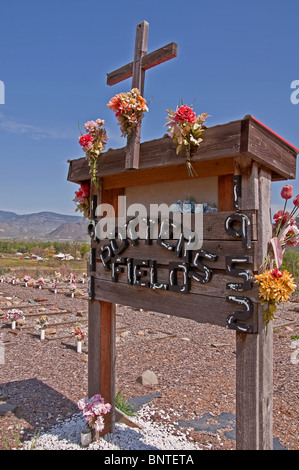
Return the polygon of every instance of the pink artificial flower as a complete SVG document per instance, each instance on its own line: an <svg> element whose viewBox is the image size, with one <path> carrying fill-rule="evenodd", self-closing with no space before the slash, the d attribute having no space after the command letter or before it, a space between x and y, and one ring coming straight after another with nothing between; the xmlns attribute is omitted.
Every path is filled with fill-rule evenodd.
<svg viewBox="0 0 299 470"><path fill-rule="evenodd" d="M97 418L94 424L94 427L95 431L99 432L103 430L104 428L104 422L102 417L101 416Z"/></svg>
<svg viewBox="0 0 299 470"><path fill-rule="evenodd" d="M118 111L121 104L121 98L119 94L117 94L113 97L112 97L107 105L112 111L116 112Z"/></svg>
<svg viewBox="0 0 299 470"><path fill-rule="evenodd" d="M298 194L293 201L293 203L297 208L299 205L299 194Z"/></svg>
<svg viewBox="0 0 299 470"><path fill-rule="evenodd" d="M80 410L84 410L89 401L88 398L85 397L85 398L80 399L77 403L77 405Z"/></svg>
<svg viewBox="0 0 299 470"><path fill-rule="evenodd" d="M289 223L291 226L295 221L294 217L290 217L290 213L286 211L280 210L273 216L275 221L274 225L278 225L278 224L281 220L281 226L282 226L286 223L289 218L290 218Z"/></svg>
<svg viewBox="0 0 299 470"><path fill-rule="evenodd" d="M299 241L299 230L296 224L293 224L290 228L285 237L287 240L286 244L287 246L291 246L293 247L297 245Z"/></svg>
<svg viewBox="0 0 299 470"><path fill-rule="evenodd" d="M192 123L196 122L196 115L192 109L192 108L189 107L185 105L181 105L177 110L174 117L174 121L179 122L185 122Z"/></svg>
<svg viewBox="0 0 299 470"><path fill-rule="evenodd" d="M87 132L92 133L96 132L97 128L98 127L96 122L94 121L90 121L86 122L84 126Z"/></svg>
<svg viewBox="0 0 299 470"><path fill-rule="evenodd" d="M96 122L98 125L100 127L105 125L105 121L100 119L97 119Z"/></svg>
<svg viewBox="0 0 299 470"><path fill-rule="evenodd" d="M293 194L293 187L290 185L285 185L282 190L281 192L281 196L282 198L287 200L291 198Z"/></svg>

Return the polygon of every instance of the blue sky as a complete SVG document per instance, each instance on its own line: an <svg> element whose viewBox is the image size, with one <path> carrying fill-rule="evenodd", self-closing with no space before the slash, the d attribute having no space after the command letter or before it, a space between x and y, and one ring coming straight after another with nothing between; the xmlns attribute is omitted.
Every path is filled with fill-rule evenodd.
<svg viewBox="0 0 299 470"><path fill-rule="evenodd" d="M0 181L2 197L0 209L23 213L39 212L45 210L75 215L74 192L78 187L67 181L68 160L83 156L78 143L78 121L83 129L85 121L100 118L105 120L109 139L108 147L117 148L125 145L112 111L105 106L114 93L130 90L131 79L112 87L106 86L106 74L133 60L136 25L144 20L149 22L148 53L173 41L178 44L178 57L147 71L144 95L147 100L151 100L150 109L143 122L142 141L158 138L166 132L165 126L166 108L174 109L181 99L188 105L194 104L195 113L209 112L208 126L225 123L251 114L299 149L299 105L291 104L291 82L299 79L298 34L299 0L252 0L248 3L238 0L181 1L177 0L132 0L128 3L122 1L66 0L43 2L34 0L9 2L2 0L0 10L1 20L0 43L0 79L5 85L5 103L0 105ZM286 182L272 184L272 205L280 204L280 189ZM298 180L291 180L295 194L299 192Z"/></svg>

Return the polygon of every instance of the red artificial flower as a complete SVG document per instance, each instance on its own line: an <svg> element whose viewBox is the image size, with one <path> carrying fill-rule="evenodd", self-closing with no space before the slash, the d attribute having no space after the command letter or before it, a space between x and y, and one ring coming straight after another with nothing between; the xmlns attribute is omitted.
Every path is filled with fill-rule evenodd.
<svg viewBox="0 0 299 470"><path fill-rule="evenodd" d="M290 185L285 185L282 190L281 193L282 198L287 200L291 198L293 194L293 187Z"/></svg>
<svg viewBox="0 0 299 470"><path fill-rule="evenodd" d="M78 191L75 192L75 196L76 196L74 200L75 202L79 202L80 204L84 204L86 198L89 197L89 184L87 183L82 183Z"/></svg>
<svg viewBox="0 0 299 470"><path fill-rule="evenodd" d="M290 213L286 211L284 212L283 210L279 210L273 217L274 217L275 223L274 225L277 225L281 220L281 226L282 226L289 220L288 224L292 225L295 221L294 217L291 217L290 219Z"/></svg>
<svg viewBox="0 0 299 470"><path fill-rule="evenodd" d="M272 278L279 278L283 276L283 272L277 268L276 268L272 270L271 273L270 272Z"/></svg>
<svg viewBox="0 0 299 470"><path fill-rule="evenodd" d="M176 112L175 117L174 115L174 120L178 122L185 122L192 123L196 122L196 115L192 109L186 105L182 105Z"/></svg>
<svg viewBox="0 0 299 470"><path fill-rule="evenodd" d="M82 183L80 189L82 192L82 196L84 197L88 197L89 195L90 188L89 187L89 183Z"/></svg>
<svg viewBox="0 0 299 470"><path fill-rule="evenodd" d="M79 144L84 148L88 147L93 141L93 137L88 134L84 134L86 135L81 135L79 139Z"/></svg>
<svg viewBox="0 0 299 470"><path fill-rule="evenodd" d="M293 201L293 203L297 208L299 205L299 194L298 194Z"/></svg>

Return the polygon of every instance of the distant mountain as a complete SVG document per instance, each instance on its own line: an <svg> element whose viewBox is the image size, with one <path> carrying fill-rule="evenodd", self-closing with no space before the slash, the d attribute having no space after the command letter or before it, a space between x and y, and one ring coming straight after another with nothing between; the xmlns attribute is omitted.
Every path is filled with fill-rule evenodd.
<svg viewBox="0 0 299 470"><path fill-rule="evenodd" d="M68 222L64 223L48 235L49 239L54 240L78 240L87 241L91 239L87 233L87 224L85 220L79 222Z"/></svg>
<svg viewBox="0 0 299 470"><path fill-rule="evenodd" d="M11 212L0 210L0 239L39 239L54 240L63 239L80 241L78 240L86 240L86 226L87 224L82 216L78 216L66 215L47 211L43 212L21 215ZM61 226L61 230L57 232L57 231ZM59 237L59 233L64 236Z"/></svg>
<svg viewBox="0 0 299 470"><path fill-rule="evenodd" d="M15 217L19 216L17 214L13 212L5 211L0 210L0 217L7 218Z"/></svg>

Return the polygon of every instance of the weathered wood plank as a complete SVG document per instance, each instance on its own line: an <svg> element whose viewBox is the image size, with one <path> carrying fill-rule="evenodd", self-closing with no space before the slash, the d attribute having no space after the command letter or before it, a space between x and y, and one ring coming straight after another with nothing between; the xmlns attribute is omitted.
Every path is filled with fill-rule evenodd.
<svg viewBox="0 0 299 470"><path fill-rule="evenodd" d="M218 178L218 211L225 211L230 210L233 206L233 174L227 174L223 175L219 175Z"/></svg>
<svg viewBox="0 0 299 470"><path fill-rule="evenodd" d="M205 296L205 295L224 298L228 295L227 284L230 283L238 283L243 284L243 279L239 277L226 275L224 271L218 271L214 269L212 276L210 281L204 284L190 279L190 290L188 294L197 294ZM95 277L100 280L112 282L112 272L104 269L101 263L97 262L96 266ZM169 268L165 266L157 266L157 276L158 284L169 284L170 279L169 276ZM258 285L253 284L252 289L240 292L240 294L248 297L255 303L259 302L258 295ZM124 272L118 275L118 281L114 283L115 289L117 289L119 283L127 285L128 289L132 286L128 285L126 267L124 267ZM146 275L142 278L143 282L149 282L150 278L149 271L149 269ZM252 266L246 264L246 269L250 269ZM203 272L199 271L201 275L204 276ZM146 287L140 287L141 289Z"/></svg>
<svg viewBox="0 0 299 470"><path fill-rule="evenodd" d="M230 241L237 241L241 240L241 237L235 236L231 236L225 229L225 224L227 219L237 213L233 209L231 212L227 211L211 213L213 212L207 212L202 214L202 236L203 241L208 242L217 240L221 241L225 240ZM257 232L256 211L250 211L246 210L241 212L249 221L250 225L248 231L252 241L257 240ZM190 218L190 229L194 231L201 228L197 226L201 221L195 217L198 215L193 213ZM119 222L121 227L122 223L115 219L115 226L117 229ZM181 228L184 229L184 219L181 217ZM128 221L134 217L127 217L126 220ZM102 221L103 226L105 222L105 218L104 217ZM158 231L154 234L157 239ZM153 218L153 214L147 214L149 215ZM142 236L143 234L142 229L140 229ZM136 228L136 233L138 232L138 228ZM99 239L103 237L98 236ZM162 216L159 213L158 216Z"/></svg>
<svg viewBox="0 0 299 470"><path fill-rule="evenodd" d="M147 182L151 184L170 182L186 180L190 179L186 165L182 157L180 165L136 171L134 171L134 175L128 172L115 175L109 175L104 178L103 187L105 189L124 187L142 186ZM233 172L233 158L227 158L227 159L208 161L200 162L202 161L194 162L192 165L197 174L193 178L199 180L206 177L222 175L226 175Z"/></svg>
<svg viewBox="0 0 299 470"><path fill-rule="evenodd" d="M251 117L244 121L249 128L243 127L243 130L247 138L241 137L243 144L243 152L254 159L256 161L287 179L292 179L296 178L296 150L287 144L274 133L270 134L269 130L268 130L253 119Z"/></svg>
<svg viewBox="0 0 299 470"><path fill-rule="evenodd" d="M118 284L116 290L115 283L95 278L95 299L121 304L129 306L190 319L200 323L210 323L225 327L228 315L241 308L229 302L223 297L218 297L205 295L189 294L185 294L167 291L144 288L137 286L130 286L130 288L125 284ZM257 331L256 316L257 304L253 303L253 316L245 321L253 325L253 331Z"/></svg>
<svg viewBox="0 0 299 470"><path fill-rule="evenodd" d="M147 54L143 56L141 62L143 70L147 70L155 66L165 62L177 56L177 44L173 42L159 49ZM111 86L131 77L132 77L133 73L133 62L132 62L112 72L107 74L107 85Z"/></svg>
<svg viewBox="0 0 299 470"><path fill-rule="evenodd" d="M246 155L271 169L275 175L275 180L295 177L295 171L297 151L273 133L269 132L259 125L252 119L246 118L245 123L241 120L209 128L204 131L203 140L198 149L192 154L192 163L217 160ZM184 160L183 155L176 155L176 146L168 136L140 144L140 154L139 169L135 171L134 175L140 171L152 169L160 169L164 167L182 166ZM98 175L104 178L108 176L119 175L125 172L125 148L109 150L101 155L98 165ZM76 183L90 179L89 168L85 158L70 161L68 180ZM145 184L151 183L151 179L146 179Z"/></svg>
<svg viewBox="0 0 299 470"><path fill-rule="evenodd" d="M199 148L192 155L192 162L194 163L209 160L217 160L234 156L239 154L240 141L240 121L224 124L226 125L212 127L204 131L204 139ZM166 136L161 138L146 142L141 143L140 148L140 153L139 168L136 172L155 168L160 169L164 167L183 166L185 162L184 153L176 155L176 146L170 137ZM112 150L111 149L101 155L98 161L98 175L104 178L109 175L115 175L125 172L125 163L126 147L120 149ZM68 181L79 182L90 179L89 168L85 157L70 161ZM152 182L147 180L146 184Z"/></svg>
<svg viewBox="0 0 299 470"><path fill-rule="evenodd" d="M251 248L246 250L242 247L241 241L214 241L204 240L202 248L217 256L216 260L214 261L205 260L205 264L213 270L226 270L225 257L231 255L242 255L246 254L252 257L253 261L252 268L256 273L260 265L257 260L258 246L258 242L252 242ZM138 244L134 246L130 246L122 254L123 257L140 259L156 260L161 265L165 265L170 261L179 261L175 254L170 254L166 249L162 248L154 241L152 245L145 245L144 241L140 240ZM108 243L108 240L103 240L98 243L92 241L91 246L96 249L96 261L100 262L100 248ZM168 240L169 242L174 243L174 240ZM242 268L243 264L238 265Z"/></svg>

